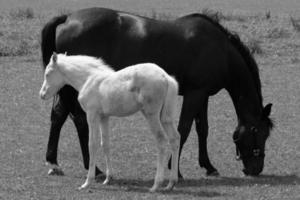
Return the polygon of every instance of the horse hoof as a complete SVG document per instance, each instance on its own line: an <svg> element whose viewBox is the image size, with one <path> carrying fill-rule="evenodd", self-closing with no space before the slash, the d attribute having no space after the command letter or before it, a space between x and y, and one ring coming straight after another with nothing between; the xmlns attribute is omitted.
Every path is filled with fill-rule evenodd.
<svg viewBox="0 0 300 200"><path fill-rule="evenodd" d="M60 176L64 176L64 171L63 173L62 169L58 168L53 168L48 171L48 175L55 176L53 175Z"/></svg>
<svg viewBox="0 0 300 200"><path fill-rule="evenodd" d="M220 175L218 171L216 170L212 170L214 171L207 171L206 175L212 177L219 177Z"/></svg>

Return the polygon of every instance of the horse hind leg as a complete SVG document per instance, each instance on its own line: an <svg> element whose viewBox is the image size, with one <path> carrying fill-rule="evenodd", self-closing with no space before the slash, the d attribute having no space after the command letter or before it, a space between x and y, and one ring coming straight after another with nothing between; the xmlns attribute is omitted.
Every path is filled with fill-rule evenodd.
<svg viewBox="0 0 300 200"><path fill-rule="evenodd" d="M158 151L157 162L157 166L156 173L153 186L151 187L149 191L151 192L155 192L162 185L164 178L164 167L166 163L166 151L165 147L167 142L166 137L159 119L159 114L157 113L158 114L146 115L145 116L149 124L151 131L154 135Z"/></svg>

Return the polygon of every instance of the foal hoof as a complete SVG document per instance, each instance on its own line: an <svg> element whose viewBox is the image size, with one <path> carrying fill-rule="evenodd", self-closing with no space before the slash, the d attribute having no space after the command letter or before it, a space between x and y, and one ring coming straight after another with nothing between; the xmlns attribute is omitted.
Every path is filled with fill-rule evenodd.
<svg viewBox="0 0 300 200"><path fill-rule="evenodd" d="M84 184L79 187L78 188L79 191L82 190L86 189L88 185L86 184Z"/></svg>
<svg viewBox="0 0 300 200"><path fill-rule="evenodd" d="M58 168L53 168L48 171L48 175L55 176L53 175L60 176L64 176L64 171L63 173L62 169Z"/></svg>
<svg viewBox="0 0 300 200"><path fill-rule="evenodd" d="M111 183L112 177L109 176L108 175L102 184L105 185L107 185Z"/></svg>
<svg viewBox="0 0 300 200"><path fill-rule="evenodd" d="M155 182L151 188L150 187L149 192L154 193L152 192L157 192L158 188L160 188L163 182L161 181L157 181L159 182Z"/></svg>
<svg viewBox="0 0 300 200"><path fill-rule="evenodd" d="M169 191L173 190L174 187L177 181L169 181L168 185L164 188L164 191Z"/></svg>
<svg viewBox="0 0 300 200"><path fill-rule="evenodd" d="M208 171L206 172L206 176L215 177L219 177L220 175L218 171L216 170L212 170L214 171Z"/></svg>
<svg viewBox="0 0 300 200"><path fill-rule="evenodd" d="M154 187L154 186L150 188L149 191L149 192L153 193L157 191L158 187Z"/></svg>

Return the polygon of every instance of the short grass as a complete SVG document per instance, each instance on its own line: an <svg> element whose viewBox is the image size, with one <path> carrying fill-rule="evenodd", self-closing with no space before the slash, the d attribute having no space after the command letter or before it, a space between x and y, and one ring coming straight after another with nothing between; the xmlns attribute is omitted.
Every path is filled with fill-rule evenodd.
<svg viewBox="0 0 300 200"><path fill-rule="evenodd" d="M82 165L78 139L73 125L69 120L62 130L58 157L61 165L65 172L65 177L47 176L48 168L45 164L45 152L49 131L49 119L51 102L43 102L37 97L42 80L42 74L39 47L39 32L43 24L54 15L88 5L79 5L65 1L44 1L30 0L32 6L24 4L17 7L11 4L16 0L0 2L1 7L5 6L8 10L0 13L0 145L0 199L140 199L300 199L300 181L300 141L299 132L300 111L299 107L300 97L300 35L297 29L299 21L298 17L281 15L268 11L256 13L238 13L219 10L222 24L240 34L243 41L253 50L260 69L265 104L271 101L274 105L272 116L277 124L267 143L266 162L263 174L257 178L244 177L241 172L242 165L234 159L234 145L231 139L231 134L236 125L236 115L229 97L224 91L211 98L209 106L209 118L210 132L208 143L210 158L221 174L219 178L206 178L204 170L200 168L197 162L197 139L194 128L185 146L181 160L181 169L185 178L172 192L151 194L146 190L152 185L155 169L155 150L151 136L144 120L140 114L127 118L112 120L111 127L113 168L115 173L113 183L108 186L102 186L100 182L92 184L89 190L79 192L75 189L84 182L86 173ZM145 2L136 5L140 13L159 18L168 18L176 16L179 12L176 6L166 9L167 5L162 5L163 9L157 5ZM110 6L117 8L124 6L124 10L131 10L127 4L112 2L116 3ZM99 152L99 165L103 170L104 166L101 152ZM89 5L94 6L96 1L88 0ZM110 1L103 1L109 7ZM261 53L254 52L260 48ZM180 103L178 104L178 115L180 108ZM145 8L140 4L149 6Z"/></svg>

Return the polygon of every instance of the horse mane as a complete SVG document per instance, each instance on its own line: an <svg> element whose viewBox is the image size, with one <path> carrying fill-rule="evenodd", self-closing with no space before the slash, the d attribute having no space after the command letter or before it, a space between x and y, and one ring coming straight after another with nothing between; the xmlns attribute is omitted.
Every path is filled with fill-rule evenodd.
<svg viewBox="0 0 300 200"><path fill-rule="evenodd" d="M63 54L57 54L58 58L58 60L62 60L74 65L87 65L87 64L92 67L101 70L110 71L114 71L103 59L90 56L82 55L70 55L70 56Z"/></svg>
<svg viewBox="0 0 300 200"><path fill-rule="evenodd" d="M200 17L208 21L214 25L227 35L227 37L231 43L239 52L243 58L252 76L259 98L262 108L263 106L263 101L261 89L261 83L259 75L259 69L257 64L254 58L249 49L241 40L238 34L230 31L223 26L219 23L219 19L218 17L214 15L210 16L206 14L194 13L196 14L191 14L191 16L196 17ZM272 119L268 117L264 117L264 119L263 119L267 124L270 130L274 127L274 123Z"/></svg>
<svg viewBox="0 0 300 200"><path fill-rule="evenodd" d="M261 89L261 82L259 76L259 69L255 60L249 49L241 40L238 34L230 31L223 26L219 23L219 18L215 16L214 15L210 16L206 14L195 13L187 16L196 17L200 17L208 21L214 25L218 28L226 35L228 39L235 48L236 48L243 58L252 76L259 98L259 100L261 104L262 107L263 105L263 101Z"/></svg>

